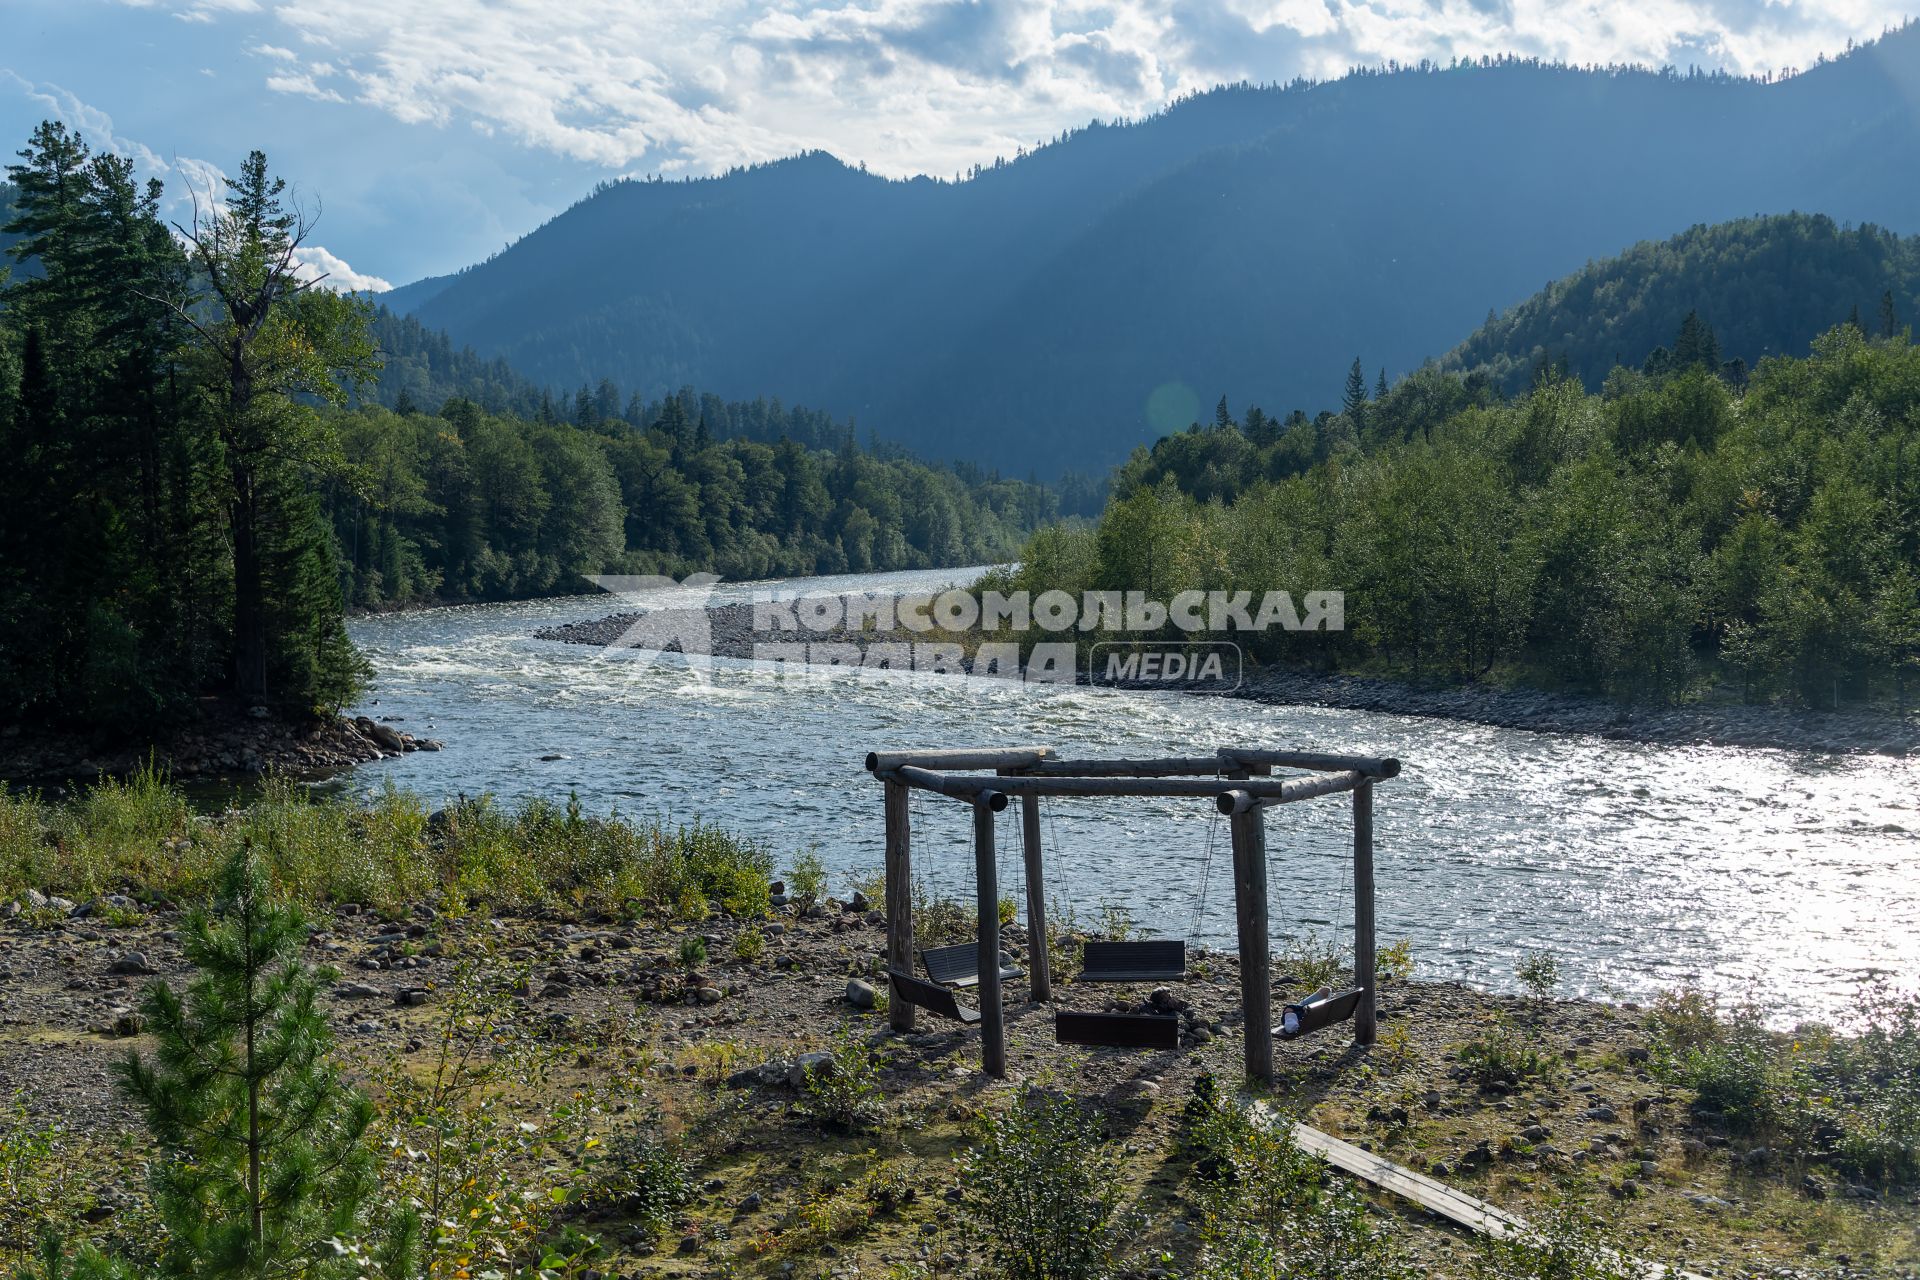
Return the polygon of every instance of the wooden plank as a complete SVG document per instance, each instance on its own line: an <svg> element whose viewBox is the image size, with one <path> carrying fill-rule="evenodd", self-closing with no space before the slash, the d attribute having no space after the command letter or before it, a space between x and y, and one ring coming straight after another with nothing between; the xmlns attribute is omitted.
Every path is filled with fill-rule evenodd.
<svg viewBox="0 0 1920 1280"><path fill-rule="evenodd" d="M1488 1203L1427 1176L1306 1125L1295 1122L1292 1127L1293 1139L1302 1149L1323 1157L1335 1168L1412 1201L1478 1233L1501 1238L1526 1229L1523 1221Z"/></svg>
<svg viewBox="0 0 1920 1280"><path fill-rule="evenodd" d="M1294 1142L1304 1150L1325 1158L1332 1167L1411 1201L1470 1230L1500 1239L1538 1235L1524 1220L1481 1199L1297 1121L1291 1125ZM1648 1280L1707 1280L1697 1273L1671 1270L1662 1264L1639 1264ZM1264 1102L1252 1104L1258 1114L1270 1114Z"/></svg>
<svg viewBox="0 0 1920 1280"><path fill-rule="evenodd" d="M885 840L884 849L885 897L888 966L891 970L910 972L912 968L913 943L910 807L910 792L905 784L889 780L884 785ZM914 1031L914 1010L912 1004L902 1001L889 1004L889 1027L898 1032Z"/></svg>

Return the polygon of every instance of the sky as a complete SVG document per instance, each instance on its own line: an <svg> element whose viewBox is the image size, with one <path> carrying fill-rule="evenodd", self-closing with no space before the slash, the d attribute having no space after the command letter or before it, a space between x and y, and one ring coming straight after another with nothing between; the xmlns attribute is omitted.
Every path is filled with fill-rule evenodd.
<svg viewBox="0 0 1920 1280"><path fill-rule="evenodd" d="M0 134L14 152L39 120L57 117L166 182L175 216L258 147L319 217L308 265L334 285L378 290L480 261L586 195L596 182L627 175L704 175L817 147L884 175L953 175L1089 122L1147 115L1180 95L1222 83L1333 77L1353 66L1513 52L1567 61L1708 67L1748 74L1808 66L1905 20L1910 0L1173 0L0 0Z"/></svg>

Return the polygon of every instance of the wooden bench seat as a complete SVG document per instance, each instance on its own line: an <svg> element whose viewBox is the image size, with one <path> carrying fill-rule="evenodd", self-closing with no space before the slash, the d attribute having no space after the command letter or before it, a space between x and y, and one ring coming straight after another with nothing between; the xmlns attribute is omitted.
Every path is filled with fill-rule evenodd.
<svg viewBox="0 0 1920 1280"><path fill-rule="evenodd" d="M979 980L978 965L978 945L976 941L920 950L921 963L930 981L952 988L963 988L977 985ZM1024 977L1024 971L1004 962L1000 974L1003 981Z"/></svg>
<svg viewBox="0 0 1920 1280"><path fill-rule="evenodd" d="M1061 1010L1055 1014L1056 1041L1063 1044L1163 1050L1177 1050L1179 1043L1179 1019L1177 1015L1145 1015Z"/></svg>
<svg viewBox="0 0 1920 1280"><path fill-rule="evenodd" d="M1134 941L1088 941L1084 944L1082 966L1078 980L1105 982L1165 981L1183 979L1186 974L1186 944L1184 940L1153 939Z"/></svg>
<svg viewBox="0 0 1920 1280"><path fill-rule="evenodd" d="M978 1010L959 1004L953 990L895 970L889 970L888 974L893 998L967 1025L977 1024L982 1018Z"/></svg>

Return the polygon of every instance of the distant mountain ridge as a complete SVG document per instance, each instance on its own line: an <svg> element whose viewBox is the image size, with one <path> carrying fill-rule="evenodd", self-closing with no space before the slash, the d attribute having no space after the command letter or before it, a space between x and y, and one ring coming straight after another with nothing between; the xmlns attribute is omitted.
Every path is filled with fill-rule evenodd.
<svg viewBox="0 0 1920 1280"><path fill-rule="evenodd" d="M1445 369L1484 370L1508 393L1522 389L1542 364L1561 366L1595 390L1618 363L1638 367L1653 350L1669 342L1692 311L1714 330L1723 359L1755 364L1768 355L1804 355L1813 337L1855 316L1869 333L1882 328L1882 299L1892 302L1892 324L1902 327L1920 316L1920 237L1899 236L1872 224L1844 228L1824 215L1786 214L1694 227L1667 240L1642 242L1614 257L1590 263L1484 324L1440 361Z"/></svg>
<svg viewBox="0 0 1920 1280"><path fill-rule="evenodd" d="M476 268L399 292L398 306L545 385L575 385L605 377L654 395L689 382L731 397L766 393L819 406L929 455L966 457L1017 470L1094 469L1202 413L1222 391L1274 407L1330 404L1353 356L1397 374L1454 345L1484 317L1603 254L1692 225L1799 208L1903 231L1920 231L1920 131L1907 104L1920 98L1920 29L1910 27L1778 83L1625 69L1575 69L1514 60L1358 74L1328 84L1214 90L1134 125L1092 127L958 183L885 181L817 153L701 181L614 183Z"/></svg>

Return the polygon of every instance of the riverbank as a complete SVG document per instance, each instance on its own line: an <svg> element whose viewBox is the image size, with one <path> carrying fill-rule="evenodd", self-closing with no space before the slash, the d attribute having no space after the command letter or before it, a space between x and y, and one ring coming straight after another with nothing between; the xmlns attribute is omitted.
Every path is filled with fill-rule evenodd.
<svg viewBox="0 0 1920 1280"><path fill-rule="evenodd" d="M1006 986L1011 1072L1003 1082L982 1075L977 1031L924 1013L909 1033L889 1029L878 867L858 862L830 882L818 853L791 853L702 824L595 817L546 801L511 810L479 798L436 809L391 790L362 805L277 785L248 809L196 815L178 790L146 774L62 803L0 795L0 1091L0 1178L0 1274L20 1270L42 1224L106 1245L136 1248L153 1223L143 1181L125 1175L150 1149L112 1075L129 1047L150 1050L140 994L152 980L185 983L184 909L205 898L229 859L249 849L310 922L304 958L335 970L322 1001L343 1067L374 1099L383 1188L400 1197L429 1175L518 1206L512 1232L467 1248L514 1265L566 1239L601 1276L979 1275L995 1238L969 1163L986 1121L1041 1098L1061 1099L1099 1126L1133 1226L1114 1226L1119 1278L1200 1277L1212 1167L1198 1145L1208 1080L1235 1099L1245 1050L1237 955L1192 946L1186 976L1163 986L1080 982L1077 956L1094 930L1068 922L1053 933L1055 1003L1035 1003L1018 977ZM1867 987L1845 1003L1853 1037L1810 1025L1783 1036L1694 992L1639 1005L1553 998L1556 963L1535 952L1527 998L1416 978L1424 956L1401 943L1382 953L1379 1042L1360 1049L1342 1026L1276 1046L1277 1080L1252 1094L1326 1131L1519 1215L1543 1221L1561 1206L1604 1222L1615 1249L1717 1277L1920 1277L1920 1137L1901 1092L1920 1074L1920 1008L1914 995ZM1474 1240L1392 1196L1367 1192L1372 1214L1418 1275L1481 1279ZM1051 1009L1178 1012L1182 1047L1171 1053L1076 1048L1055 1042ZM1287 943L1273 956L1277 999L1348 981L1338 949ZM916 894L916 942L924 948L970 938L972 904ZM421 1116L500 1139L435 1146ZM670 1172L673 1195L636 1192L630 1172ZM1011 959L1025 968L1029 939L1016 919L1002 934Z"/></svg>
<svg viewBox="0 0 1920 1280"><path fill-rule="evenodd" d="M1480 685L1428 687L1389 678L1254 667L1228 696L1277 705L1316 706L1383 714L1418 716L1542 733L1582 735L1652 744L1784 749L1830 754L1875 754L1899 757L1920 753L1920 714L1901 718L1879 711L1825 712L1731 703L1701 703L1667 707L1632 707L1597 697ZM701 611L662 610L647 614L625 613L538 629L534 638L581 645L672 648L691 636L708 643L714 657L752 659L758 645L788 643L804 638L855 645L862 655L867 645L925 641L929 635L898 630L884 633L831 630L814 637L802 632L754 629L752 605L727 603ZM977 633L969 637L930 637L960 641L970 649L979 642ZM1128 686L1139 688L1181 688L1166 682ZM1089 683L1083 670L1076 679Z"/></svg>
<svg viewBox="0 0 1920 1280"><path fill-rule="evenodd" d="M661 1222L582 1193L564 1210L574 1174L539 1147L537 1227L590 1235L594 1269L606 1276L977 1275L991 1241L959 1206L976 1119L1040 1095L1066 1096L1103 1121L1141 1226L1121 1239L1122 1276L1190 1274L1199 1257L1204 1170L1195 1170L1190 1103L1201 1080L1237 1081L1241 1050L1235 957L1202 953L1163 997L1184 1009L1191 1045L1176 1054L1081 1049L1054 1044L1049 1010L1012 982L1008 994L1011 1076L999 1083L979 1074L977 1034L926 1015L911 1034L887 1030L875 968L885 945L881 917L851 895L807 908L776 896L770 920L718 914L696 923L655 908L624 914L546 910L495 915L424 899L398 909L337 902L319 906L306 954L341 970L323 1002L351 1076L380 1095L398 1076L433 1077L453 1020L483 1011L494 1053L524 1045L545 1067L508 1087L505 1099L527 1135L557 1130L583 1097L596 1103L592 1141L623 1151L636 1122L686 1164L687 1199ZM1912 1277L1920 1266L1920 1196L1769 1147L1647 1069L1656 1041L1638 1007L1495 997L1456 984L1399 981L1381 992L1382 1039L1371 1051L1352 1047L1341 1028L1278 1047L1277 1102L1309 1123L1526 1217L1562 1204L1604 1220L1616 1246L1712 1277ZM76 904L31 892L0 906L0 973L10 994L0 1023L0 1093L19 1102L0 1126L55 1137L50 1154L63 1162L57 1200L0 1205L0 1241L31 1238L20 1215L41 1215L107 1244L151 1221L143 1185L123 1173L147 1141L112 1078L128 1047L148 1050L137 994L148 981L185 982L178 912L133 891ZM1464 1277L1478 1254L1472 1237L1388 1195L1370 1194L1375 1220L1423 1277ZM858 1083L859 1119L824 1123L804 1066ZM1148 999L1148 987L1088 986L1064 980L1058 1005L1091 1009ZM1473 1045L1525 1046L1535 1065L1509 1077L1466 1066ZM1006 936L1017 960L1025 941L1017 925Z"/></svg>
<svg viewBox="0 0 1920 1280"><path fill-rule="evenodd" d="M150 765L183 782L254 777L270 772L309 778L416 750L437 751L445 744L368 717L324 717L292 720L259 714L221 700L203 701L190 723L164 735L129 739L36 731L16 724L0 731L0 780L18 785L42 784L57 787L102 777L127 777Z"/></svg>

